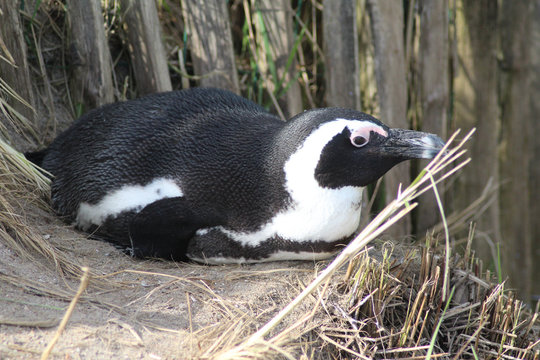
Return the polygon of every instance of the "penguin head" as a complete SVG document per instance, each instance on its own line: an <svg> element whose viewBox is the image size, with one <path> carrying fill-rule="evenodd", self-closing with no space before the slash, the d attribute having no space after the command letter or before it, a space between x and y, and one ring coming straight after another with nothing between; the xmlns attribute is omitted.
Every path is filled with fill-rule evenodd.
<svg viewBox="0 0 540 360"><path fill-rule="evenodd" d="M444 147L444 142L436 135L418 131L390 128L375 118L367 114L352 110L337 108L326 108L308 111L294 118L306 132L304 140L291 159L299 167L303 167L312 174L320 187L335 189L347 186L363 187L377 180L398 163L412 159L431 159Z"/></svg>

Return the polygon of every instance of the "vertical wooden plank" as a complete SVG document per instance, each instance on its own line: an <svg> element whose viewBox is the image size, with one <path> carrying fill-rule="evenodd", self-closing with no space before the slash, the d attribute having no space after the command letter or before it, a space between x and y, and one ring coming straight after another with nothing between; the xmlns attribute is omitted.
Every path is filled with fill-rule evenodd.
<svg viewBox="0 0 540 360"><path fill-rule="evenodd" d="M326 102L328 106L336 106L356 109L361 110L360 93L359 63L356 1L344 0L324 0L323 5L323 37L324 43L325 65Z"/></svg>
<svg viewBox="0 0 540 360"><path fill-rule="evenodd" d="M418 55L419 77L419 96L422 112L422 131L438 134L444 140L447 136L447 115L449 99L448 62L448 0L442 0L438 1L423 0L419 1L420 9L420 46ZM439 210L433 192L428 192L420 198L417 213L417 227L419 235L424 235L426 231L440 221Z"/></svg>
<svg viewBox="0 0 540 360"><path fill-rule="evenodd" d="M532 260L533 264L532 277L532 292L534 301L540 301L540 220L540 184L540 136L540 121L531 116L531 133L536 135L530 137L530 149L529 182L531 231L532 241ZM535 0L532 12L531 25L530 58L530 70L532 73L530 85L529 108L530 115L540 114L540 78L540 0Z"/></svg>
<svg viewBox="0 0 540 360"><path fill-rule="evenodd" d="M390 127L409 128L406 116L407 100L406 73L404 47L404 26L402 1L389 1L367 0L367 6L370 17L375 50L375 68L380 108L380 119ZM393 169L384 176L386 197L388 201L396 197L400 182L405 188L410 182L410 164L406 161ZM411 223L410 216L407 216L389 230L390 235L397 238L409 235L411 231Z"/></svg>
<svg viewBox="0 0 540 360"><path fill-rule="evenodd" d="M497 93L497 0L480 0L474 1L460 0L457 5L457 59L453 59L458 66L454 82L454 128L460 128L466 132L475 126L477 131L468 145L473 163L464 169L456 180L453 199L455 209L463 209L479 196L490 181L497 185L499 181L498 148L499 116ZM491 205L477 221L477 236L473 247L480 259L494 261L496 254L496 244L500 242L499 213L499 197L495 195Z"/></svg>
<svg viewBox="0 0 540 360"><path fill-rule="evenodd" d="M295 42L293 35L293 14L290 2L289 0L258 0L254 2L255 10L259 11L262 17L263 24L258 21L260 19L254 19L255 26L260 34L262 30L261 27L263 25L267 35L272 58L275 64L278 78L268 84L270 86L269 91L275 91L275 84L283 78L282 87L290 86L287 91L278 101L285 114L289 118L303 111L302 98L299 83L295 80L296 66L296 56L293 60L289 68L285 68Z"/></svg>
<svg viewBox="0 0 540 360"><path fill-rule="evenodd" d="M201 76L200 87L215 87L227 89L239 94L239 84L235 62L229 16L226 2L222 0L183 0L182 5L189 34L189 41L188 46L191 53L196 75Z"/></svg>
<svg viewBox="0 0 540 360"><path fill-rule="evenodd" d="M146 94L156 92L171 91L172 87L166 58L161 36L161 26L159 22L155 1L135 0L121 0L122 15L126 32L128 39L130 56L134 67L135 79L137 84L137 88L140 94Z"/></svg>
<svg viewBox="0 0 540 360"><path fill-rule="evenodd" d="M112 75L112 62L105 33L100 0L81 0L79 1L71 1L67 3L71 36L70 52L73 68L70 85L72 93L72 98L75 106L83 105L85 111L114 101Z"/></svg>
<svg viewBox="0 0 540 360"><path fill-rule="evenodd" d="M530 112L529 102L530 90L529 82L533 75L530 68L531 22L532 2L508 0L503 0L501 4L501 17L500 27L502 55L501 69L502 77L501 117L502 121L500 174L501 178L500 197L501 232L504 247L502 252L504 268L509 277L510 285L517 289L518 296L529 302L531 293L532 257L533 252L531 234L530 211L529 178L530 149L529 142L539 135L530 136L533 122L538 121L538 113L534 116Z"/></svg>
<svg viewBox="0 0 540 360"><path fill-rule="evenodd" d="M32 122L35 120L35 113L33 108L35 105L27 58L27 50L23 35L23 31L19 14L19 1L0 1L0 38L1 44L0 53L5 58L0 60L0 76L6 84L14 90L27 104L21 102L14 99L10 103L15 110Z"/></svg>

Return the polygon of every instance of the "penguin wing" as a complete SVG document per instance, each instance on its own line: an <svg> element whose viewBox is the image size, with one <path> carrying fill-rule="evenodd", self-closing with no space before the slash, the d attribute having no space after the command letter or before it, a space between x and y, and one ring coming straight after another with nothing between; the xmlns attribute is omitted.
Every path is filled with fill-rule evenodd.
<svg viewBox="0 0 540 360"><path fill-rule="evenodd" d="M195 213L183 197L174 197L161 199L147 205L138 213L134 216L129 225L129 235L132 247L133 255L140 257L157 257L182 261L187 260L186 253L189 242L197 230L210 225L209 218L203 215Z"/></svg>

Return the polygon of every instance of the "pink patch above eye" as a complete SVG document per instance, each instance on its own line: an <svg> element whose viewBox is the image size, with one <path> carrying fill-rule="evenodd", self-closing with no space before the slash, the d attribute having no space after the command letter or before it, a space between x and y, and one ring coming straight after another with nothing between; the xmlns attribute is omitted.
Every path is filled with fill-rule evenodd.
<svg viewBox="0 0 540 360"><path fill-rule="evenodd" d="M385 130L378 126L373 125L373 126L367 125L369 126L363 126L359 128L358 128L351 133L350 138L351 140L359 136L364 138L369 141L371 131L375 132L387 138L388 134Z"/></svg>

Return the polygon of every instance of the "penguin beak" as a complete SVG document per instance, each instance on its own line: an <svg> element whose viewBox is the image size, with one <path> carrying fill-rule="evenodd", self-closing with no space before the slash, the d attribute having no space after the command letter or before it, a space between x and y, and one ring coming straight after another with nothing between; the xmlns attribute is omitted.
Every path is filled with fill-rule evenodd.
<svg viewBox="0 0 540 360"><path fill-rule="evenodd" d="M398 129L390 129L388 138L384 145L384 154L405 160L410 159L431 159L443 148L445 144L441 138L436 135L428 133L410 130Z"/></svg>

